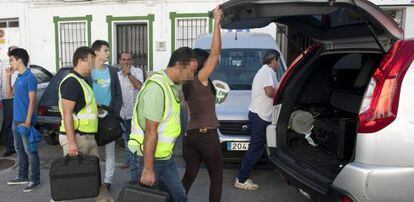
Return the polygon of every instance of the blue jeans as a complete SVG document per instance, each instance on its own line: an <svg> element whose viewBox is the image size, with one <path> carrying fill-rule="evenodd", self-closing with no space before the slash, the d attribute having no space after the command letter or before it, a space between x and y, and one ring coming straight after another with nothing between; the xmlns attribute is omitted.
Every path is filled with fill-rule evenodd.
<svg viewBox="0 0 414 202"><path fill-rule="evenodd" d="M127 119L129 120L124 120L125 132L123 135L124 142L125 146L125 149L124 160L127 165L130 165L130 163L132 160L133 155L131 151L128 148L128 144L129 138L131 131L131 119Z"/></svg>
<svg viewBox="0 0 414 202"><path fill-rule="evenodd" d="M271 123L264 120L259 117L257 113L249 112L249 118L251 125L251 137L248 151L245 154L242 163L241 167L239 170L238 176L239 182L244 183L248 179L251 172L258 161L262 156L265 150L266 138L266 130L267 126Z"/></svg>
<svg viewBox="0 0 414 202"><path fill-rule="evenodd" d="M31 152L29 149L29 142L28 138L17 133L16 128L22 123L14 121L13 124L13 129L15 148L17 154L19 167L18 174L19 179L28 179L28 175L30 182L36 183L34 184L40 183L40 162L38 152ZM30 172L30 177L29 175Z"/></svg>
<svg viewBox="0 0 414 202"><path fill-rule="evenodd" d="M4 134L7 151L15 151L14 144L14 140L12 128L13 120L13 99L4 99L2 100L3 106L3 120L1 133L3 136Z"/></svg>
<svg viewBox="0 0 414 202"><path fill-rule="evenodd" d="M175 162L174 157L170 157L172 158L168 160L154 160L154 169L156 177L156 183L159 188L164 191L168 192L170 198L170 202L187 202L187 196L184 188L178 174ZM144 165L144 161L142 156L134 155L133 161L135 166L131 166L131 171L133 174L133 182L139 182L140 178Z"/></svg>

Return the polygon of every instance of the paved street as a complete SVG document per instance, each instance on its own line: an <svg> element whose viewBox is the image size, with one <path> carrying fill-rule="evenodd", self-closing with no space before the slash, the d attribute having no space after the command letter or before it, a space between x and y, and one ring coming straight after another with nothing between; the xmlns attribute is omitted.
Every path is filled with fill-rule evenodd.
<svg viewBox="0 0 414 202"><path fill-rule="evenodd" d="M224 181L222 201L231 202L231 201L238 202L246 201L263 202L271 201L294 202L308 201L292 187L287 185L277 176L275 171L263 168L266 166L259 166L253 173L252 177L257 183L261 185L261 189L257 191L244 191L233 188L232 184L237 172L238 164L226 164L224 172ZM62 153L60 146L50 146L42 142L39 147L41 160L41 187L30 193L22 193L24 186L7 186L6 182L17 175L17 166L0 172L0 202L18 202L23 201L32 202L46 202L50 200L50 190L48 180L49 167L52 160ZM208 201L209 179L206 168L202 168L196 181L189 195L189 201L201 202ZM114 180L110 194L115 200L123 184L129 180L129 171L121 169L117 167ZM184 171L184 163L181 152L181 144L177 144L176 159L179 169L181 177ZM117 164L122 163L122 148L117 147ZM100 156L104 156L103 147L100 152ZM3 146L0 146L0 153L4 152ZM102 169L104 169L104 162L101 162ZM16 154L11 157L16 159ZM94 201L92 200L81 200L84 201Z"/></svg>

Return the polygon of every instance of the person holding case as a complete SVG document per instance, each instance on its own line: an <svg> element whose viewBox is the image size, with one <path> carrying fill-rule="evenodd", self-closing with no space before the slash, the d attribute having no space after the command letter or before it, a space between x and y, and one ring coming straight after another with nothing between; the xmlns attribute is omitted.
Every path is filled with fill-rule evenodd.
<svg viewBox="0 0 414 202"><path fill-rule="evenodd" d="M218 64L219 58L221 51L221 44L220 23L223 13L218 5L214 11L214 32L210 55L207 51L200 49L195 49L198 65L194 80L189 83L183 85L183 89L184 97L187 102L190 116L190 119L184 145L186 153L186 168L182 183L188 195L188 193L199 171L201 163L204 163L207 167L211 182L210 185L209 200L212 202L217 202L221 200L222 191L223 175L222 157L221 146L217 132L218 124L215 107L216 90L209 78L214 71Z"/></svg>
<svg viewBox="0 0 414 202"><path fill-rule="evenodd" d="M196 56L191 48L187 47L182 47L172 53L167 69L157 72L146 81L137 97L137 102L134 107L130 139L127 146L134 155L132 168L133 180L134 183L140 183L146 186L153 186L156 184L163 190L168 192L170 196L170 201L177 202L187 202L187 197L184 188L180 180L173 155L174 144L181 133L180 118L180 104L179 91L183 83L194 79L194 73L197 66Z"/></svg>

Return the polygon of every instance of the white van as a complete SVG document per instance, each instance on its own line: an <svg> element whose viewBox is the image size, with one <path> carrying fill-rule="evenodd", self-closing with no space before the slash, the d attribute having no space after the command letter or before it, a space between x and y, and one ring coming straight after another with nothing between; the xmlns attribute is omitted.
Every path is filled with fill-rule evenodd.
<svg viewBox="0 0 414 202"><path fill-rule="evenodd" d="M220 124L218 132L223 151L223 156L225 160L238 160L243 157L244 153L248 148L248 144L250 140L250 124L248 118L248 112L251 96L251 89L253 80L256 73L262 66L262 61L265 54L268 50L273 49L281 52L273 37L268 34L261 33L241 32L227 32L222 34L222 50L218 67L210 78L212 81L219 80L227 83L231 89L226 100L222 103L216 106L216 111ZM209 51L212 40L212 34L205 34L197 38L194 47ZM279 80L286 69L286 66L283 57L280 58L280 67L277 73Z"/></svg>

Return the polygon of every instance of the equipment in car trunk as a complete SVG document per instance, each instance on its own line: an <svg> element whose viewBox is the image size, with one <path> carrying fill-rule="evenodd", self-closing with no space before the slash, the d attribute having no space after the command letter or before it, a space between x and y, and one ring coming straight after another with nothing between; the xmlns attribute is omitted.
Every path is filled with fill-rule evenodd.
<svg viewBox="0 0 414 202"><path fill-rule="evenodd" d="M98 146L102 146L107 144L118 139L122 136L123 132L122 126L123 122L122 118L117 115L113 110L106 106L100 105L98 105L98 120L99 118L98 127L98 131L96 136L95 137Z"/></svg>
<svg viewBox="0 0 414 202"><path fill-rule="evenodd" d="M320 118L315 121L315 125L312 136L316 143L321 147L331 152L335 153L338 158L343 159L348 159L352 156L353 152L353 146L349 146L354 144L356 131L357 127L357 123L356 119L350 118L337 118L327 117L325 118Z"/></svg>
<svg viewBox="0 0 414 202"><path fill-rule="evenodd" d="M300 110L299 110L292 112L289 122L289 123L288 127L297 133L305 135L305 138L310 145L315 147L318 146L314 141L311 136L314 125L315 117L318 115L314 116L309 112Z"/></svg>
<svg viewBox="0 0 414 202"><path fill-rule="evenodd" d="M75 157L71 157L67 155L63 157L56 158L51 164L49 175L50 179L50 185L51 195L52 199L56 201L80 199L85 198L93 198L99 195L101 184L101 177L99 161L98 157L80 154L79 156Z"/></svg>
<svg viewBox="0 0 414 202"><path fill-rule="evenodd" d="M137 201L154 202L166 202L170 199L168 193L161 191L160 190L142 186L138 184L126 184L128 185L124 186L120 193L118 197L118 202L133 202Z"/></svg>

